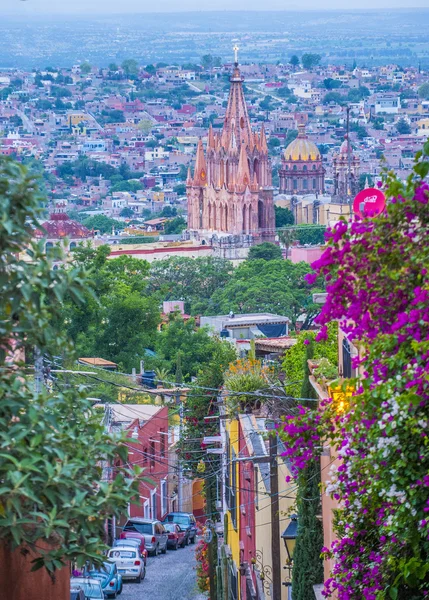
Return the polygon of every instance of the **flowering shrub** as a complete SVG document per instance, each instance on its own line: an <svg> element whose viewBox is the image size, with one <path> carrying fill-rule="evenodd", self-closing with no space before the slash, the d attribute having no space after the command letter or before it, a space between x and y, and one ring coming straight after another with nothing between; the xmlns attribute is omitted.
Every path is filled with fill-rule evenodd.
<svg viewBox="0 0 429 600"><path fill-rule="evenodd" d="M344 414L336 412L332 402L327 401L315 417L302 410L298 416L285 422L285 433L295 467L301 469L326 439L337 448L341 465L329 475L326 491L341 503L335 519L338 539L329 549L324 549L325 557L333 557L335 565L329 580L325 582L325 596L336 594L339 600L415 600L429 597L429 318L429 210L429 185L423 180L429 172L429 142L417 156L413 172L404 184L391 173L385 173L384 180L388 202L385 213L372 219L342 221L327 233L328 247L320 259L312 264L315 271L309 281L323 274L327 282L327 300L318 319L322 327L319 339L324 339L328 323L337 319L349 340L359 346L362 355L353 362L364 372Z"/></svg>
<svg viewBox="0 0 429 600"><path fill-rule="evenodd" d="M258 399L254 392L268 388L273 377L273 372L269 367L262 364L262 361L255 358L250 354L250 358L239 359L229 365L229 369L225 374L225 389L229 392L234 392L228 395L227 402L230 409L233 410L239 406L244 410L248 407L254 407Z"/></svg>
<svg viewBox="0 0 429 600"><path fill-rule="evenodd" d="M202 538L198 543L196 547L195 554L197 562L196 570L197 572L197 583L198 589L202 592L208 592L210 588L209 581L209 574L208 551L208 545Z"/></svg>

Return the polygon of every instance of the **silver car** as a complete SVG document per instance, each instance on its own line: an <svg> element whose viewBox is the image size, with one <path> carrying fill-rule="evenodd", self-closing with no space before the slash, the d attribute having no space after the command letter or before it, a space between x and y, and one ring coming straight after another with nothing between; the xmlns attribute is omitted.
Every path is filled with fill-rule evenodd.
<svg viewBox="0 0 429 600"><path fill-rule="evenodd" d="M98 600L104 600L104 595L100 581L96 579L88 577L76 577L70 579L71 592L71 596L76 594L79 599L79 591L83 591L85 599Z"/></svg>
<svg viewBox="0 0 429 600"><path fill-rule="evenodd" d="M128 519L119 538L123 539L134 538L139 539L144 536L145 543L145 547L150 554L156 556L161 552L165 554L167 550L168 537L168 533L161 522L157 520L146 519L139 517L135 517Z"/></svg>

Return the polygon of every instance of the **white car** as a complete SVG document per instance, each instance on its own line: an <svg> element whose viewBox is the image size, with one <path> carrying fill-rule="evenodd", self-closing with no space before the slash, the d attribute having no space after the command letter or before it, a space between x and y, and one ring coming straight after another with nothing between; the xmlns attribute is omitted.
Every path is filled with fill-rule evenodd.
<svg viewBox="0 0 429 600"><path fill-rule="evenodd" d="M89 599L94 600L104 600L104 595L101 584L99 580L87 577L75 577L70 580L71 593L71 597L76 596L74 597L79 598L79 590L82 590L84 594L85 600Z"/></svg>
<svg viewBox="0 0 429 600"><path fill-rule="evenodd" d="M139 583L144 579L146 571L145 568L144 561L136 547L136 549L129 546L117 546L110 549L107 556L108 560L116 563L117 567L118 573L121 574L123 579L133 579Z"/></svg>

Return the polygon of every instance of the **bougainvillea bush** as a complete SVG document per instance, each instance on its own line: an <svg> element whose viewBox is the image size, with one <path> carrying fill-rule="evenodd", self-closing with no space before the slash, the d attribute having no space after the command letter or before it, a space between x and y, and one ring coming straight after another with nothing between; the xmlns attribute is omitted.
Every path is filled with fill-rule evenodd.
<svg viewBox="0 0 429 600"><path fill-rule="evenodd" d="M209 591L209 574L208 551L208 545L202 538L198 543L196 547L195 554L197 562L196 568L197 576L197 584L198 588L201 592L205 592Z"/></svg>
<svg viewBox="0 0 429 600"><path fill-rule="evenodd" d="M323 274L327 283L327 300L319 317L322 340L329 322L337 319L349 340L360 349L360 358L355 359L355 368L359 364L362 375L355 383L356 391L348 400L345 412L337 411L333 401L323 402L317 417L304 407L295 419L288 419L283 425L286 444L297 451L289 457L297 470L305 468L306 460L327 443L337 447L341 465L330 474L326 489L340 504L335 523L338 539L324 554L335 559L331 578L325 582L325 596L336 594L339 600L379 600L383 599L414 600L429 597L429 440L428 435L429 393L429 186L425 179L429 172L429 143L417 154L414 169L404 184L393 173L385 172L382 184L388 200L386 212L374 218L339 222L327 235L328 247L320 259L313 264L315 278Z"/></svg>

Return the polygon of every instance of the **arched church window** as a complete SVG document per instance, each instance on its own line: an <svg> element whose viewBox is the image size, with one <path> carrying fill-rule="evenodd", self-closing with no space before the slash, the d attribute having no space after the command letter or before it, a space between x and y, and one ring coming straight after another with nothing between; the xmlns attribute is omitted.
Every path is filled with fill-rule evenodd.
<svg viewBox="0 0 429 600"><path fill-rule="evenodd" d="M298 184L297 179L294 179L293 182L293 188L295 191L298 187Z"/></svg>
<svg viewBox="0 0 429 600"><path fill-rule="evenodd" d="M303 168L304 171L307 171L307 165L304 165Z"/></svg>
<svg viewBox="0 0 429 600"><path fill-rule="evenodd" d="M303 187L304 189L308 189L308 181L307 179L303 179Z"/></svg>
<svg viewBox="0 0 429 600"><path fill-rule="evenodd" d="M316 180L314 177L312 181L313 183L313 189L316 189Z"/></svg>
<svg viewBox="0 0 429 600"><path fill-rule="evenodd" d="M293 165L293 170L296 171L297 169L297 165Z"/></svg>
<svg viewBox="0 0 429 600"><path fill-rule="evenodd" d="M313 164L312 169L315 170L316 170L316 165Z"/></svg>

